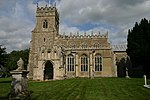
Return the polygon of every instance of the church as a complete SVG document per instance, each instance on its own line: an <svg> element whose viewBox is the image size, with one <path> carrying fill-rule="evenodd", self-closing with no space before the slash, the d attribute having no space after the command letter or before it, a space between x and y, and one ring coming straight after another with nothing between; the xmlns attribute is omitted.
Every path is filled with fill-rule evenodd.
<svg viewBox="0 0 150 100"><path fill-rule="evenodd" d="M37 5L36 14L36 25L34 29L32 31L32 35L30 45L29 59L28 68L29 72L28 76L30 79L37 80L41 80L41 81L45 80L54 79L52 80L69 78L82 77L89 77L87 78L96 77L117 77L117 73L116 58L118 55L122 57L126 57L126 49L122 46L118 46L114 48L124 48L121 52L121 54L119 49L115 50L114 49L111 43L108 42L108 33L100 34L102 33L91 33L91 35L84 33L84 35L80 35L79 33L67 35L63 34L63 35L59 33L59 14L57 10L56 6L47 7L49 6L42 7L38 7Z"/></svg>

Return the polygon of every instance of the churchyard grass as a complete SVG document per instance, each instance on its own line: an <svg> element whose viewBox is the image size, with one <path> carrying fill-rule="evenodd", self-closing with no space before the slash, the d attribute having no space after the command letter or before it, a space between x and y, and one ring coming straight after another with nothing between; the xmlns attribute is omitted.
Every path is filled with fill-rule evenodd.
<svg viewBox="0 0 150 100"><path fill-rule="evenodd" d="M29 81L28 83L28 87L31 92L32 90L31 99L34 100L149 100L150 98L150 89L146 88L143 87L144 83L144 79L142 78L133 78L129 79L123 78L96 78L92 79L84 78L76 78L74 79L59 80L51 81L47 81L43 82L37 81L39 82L33 81ZM9 91L11 82L11 78L5 78L7 79L0 78L0 97L5 97ZM148 80L148 83L150 83L150 80Z"/></svg>
<svg viewBox="0 0 150 100"><path fill-rule="evenodd" d="M3 97L6 96L10 89L11 82L11 78L0 78L0 97L2 97L3 95ZM0 99L1 100L1 98Z"/></svg>

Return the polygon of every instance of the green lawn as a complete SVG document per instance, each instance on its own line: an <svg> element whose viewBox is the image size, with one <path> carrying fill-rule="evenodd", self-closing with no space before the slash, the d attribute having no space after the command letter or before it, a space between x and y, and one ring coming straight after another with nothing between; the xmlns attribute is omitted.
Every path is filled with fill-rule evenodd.
<svg viewBox="0 0 150 100"><path fill-rule="evenodd" d="M133 78L129 79L123 78L96 78L92 80L87 78L78 78L76 79L58 80L54 81L40 82L29 81L28 83L29 87L28 85L30 91L33 91L31 98L33 100L150 100L150 89L145 88L143 87L144 83L144 80L139 78ZM6 96L10 88L10 80L12 79L2 79L1 77L0 82L0 96L1 98ZM148 80L148 83L150 83L150 80Z"/></svg>

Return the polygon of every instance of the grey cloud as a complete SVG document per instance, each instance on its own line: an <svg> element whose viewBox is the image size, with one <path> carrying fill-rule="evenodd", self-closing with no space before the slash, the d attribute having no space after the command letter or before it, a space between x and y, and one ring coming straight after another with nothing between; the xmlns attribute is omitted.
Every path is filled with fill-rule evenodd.
<svg viewBox="0 0 150 100"><path fill-rule="evenodd" d="M86 30L89 32L94 31L106 32L109 31L109 38L113 43L126 42L127 30L128 29L132 27L136 21L139 21L142 17L150 18L150 12L149 14L150 5L150 1L148 0L61 0L61 2L59 2L57 6L60 14L60 32L76 32L81 30L75 26L87 23L88 23L100 25L94 28ZM7 47L7 50L10 51L14 49L22 49L28 47L30 39L31 39L31 31L35 26L35 16L36 4L33 4L31 0L19 1L21 0L0 0L0 44L5 43ZM102 26L101 27L101 23L106 25L110 25L112 26L107 28ZM40 0L39 4L43 5L47 4L42 0ZM56 0L57 2L60 0Z"/></svg>
<svg viewBox="0 0 150 100"><path fill-rule="evenodd" d="M147 0L111 0L111 4L112 3L114 2L114 4L119 5L126 5L124 6L128 5L132 5L132 6L143 3L144 2L149 1ZM107 1L108 0L106 0L106 1ZM110 1L110 0L109 0L109 1Z"/></svg>
<svg viewBox="0 0 150 100"><path fill-rule="evenodd" d="M71 0L63 0L60 5L61 19L64 20L68 20L73 23L76 24L80 24L89 22L93 23L104 22L111 24L113 24L112 23L117 25L120 26L120 23L123 23L127 21L130 22L130 18L131 20L134 16L135 21L136 20L141 17L142 14L149 13L150 6L145 6L145 2L150 3L146 0L109 0L76 0L72 2ZM124 9L123 5L126 6ZM146 7L148 8L145 8Z"/></svg>
<svg viewBox="0 0 150 100"><path fill-rule="evenodd" d="M31 1L28 0L27 4L26 6L23 2L19 2L14 0L15 2L11 12L8 12L8 14L0 15L0 44L4 45L6 48L7 52L11 52L13 50L17 50L24 49L29 47L29 43L31 38L31 31L34 27L35 26L35 22L33 22L31 16L33 16L35 17L33 12L33 15L29 15L30 9L32 13L33 9L31 6L32 6ZM29 9L24 9L24 8L28 8ZM1 0L0 3L2 2ZM30 3L30 7L29 5ZM5 10L5 7L4 8Z"/></svg>
<svg viewBox="0 0 150 100"><path fill-rule="evenodd" d="M126 41L127 33L127 29L129 29L138 21L145 17L149 19L150 17L149 8L150 10L150 1L148 0L81 0L73 0L75 1L69 0L62 0L62 3L61 1L60 6L61 20L67 21L68 22L72 24L70 25L78 25L82 24L81 25L85 23L100 24L102 23L110 25L113 27L117 27L118 32L113 32L112 30L108 31L110 32L110 39L114 42L124 41L124 42ZM95 29L91 29L89 30L93 30ZM101 30L100 27L99 29ZM72 27L74 26L70 26Z"/></svg>

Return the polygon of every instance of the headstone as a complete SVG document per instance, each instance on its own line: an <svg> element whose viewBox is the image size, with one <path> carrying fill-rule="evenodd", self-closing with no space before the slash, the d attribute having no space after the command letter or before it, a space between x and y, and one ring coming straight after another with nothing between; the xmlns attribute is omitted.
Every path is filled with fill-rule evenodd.
<svg viewBox="0 0 150 100"><path fill-rule="evenodd" d="M9 72L12 74L12 80L10 92L8 95L9 100L14 100L18 99L20 100L24 100L28 98L30 98L30 93L27 88L28 87L27 84L27 74L30 72L26 70L23 70L23 63L24 63L22 59L20 58L18 62L17 61L18 68L15 70Z"/></svg>
<svg viewBox="0 0 150 100"><path fill-rule="evenodd" d="M128 68L126 66L126 78L130 78L128 74Z"/></svg>
<svg viewBox="0 0 150 100"><path fill-rule="evenodd" d="M147 84L146 75L144 75L144 80L146 86Z"/></svg>
<svg viewBox="0 0 150 100"><path fill-rule="evenodd" d="M147 85L146 75L144 75L144 84L145 82L144 87L149 88L150 88L150 85Z"/></svg>

